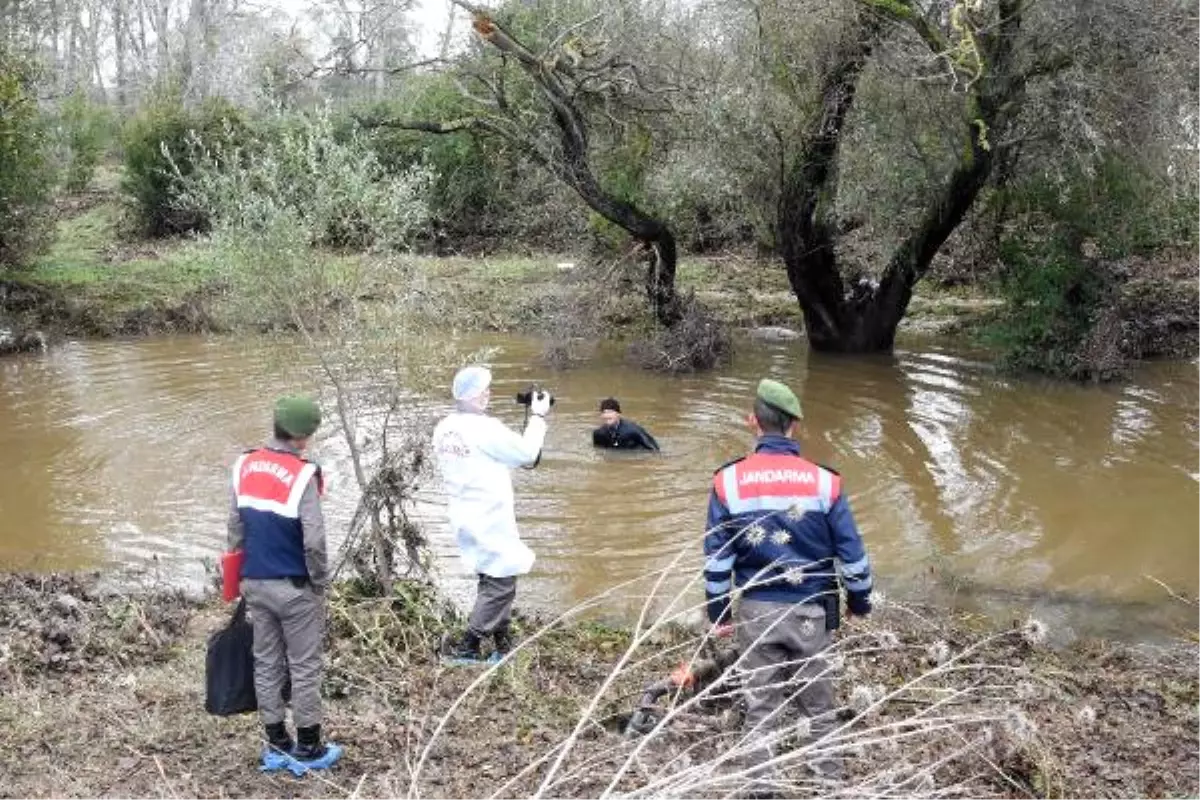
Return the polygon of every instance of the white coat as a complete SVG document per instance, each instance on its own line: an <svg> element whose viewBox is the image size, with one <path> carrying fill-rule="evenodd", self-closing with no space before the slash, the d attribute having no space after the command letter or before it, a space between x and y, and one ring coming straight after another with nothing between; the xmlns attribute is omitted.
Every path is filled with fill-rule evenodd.
<svg viewBox="0 0 1200 800"><path fill-rule="evenodd" d="M479 573L494 577L507 577L529 573L535 560L533 552L521 541L517 530L510 468L533 464L541 451L547 424L540 416L531 416L523 435L511 430L499 420L485 414L458 411L440 421L433 434L433 446L447 495L450 527L456 538L463 566L469 573Z"/></svg>

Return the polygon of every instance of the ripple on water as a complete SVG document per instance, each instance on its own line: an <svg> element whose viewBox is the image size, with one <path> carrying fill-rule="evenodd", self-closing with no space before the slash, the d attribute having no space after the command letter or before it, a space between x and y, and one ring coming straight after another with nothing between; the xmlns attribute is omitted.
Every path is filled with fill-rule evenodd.
<svg viewBox="0 0 1200 800"><path fill-rule="evenodd" d="M754 345L726 371L674 378L630 370L611 353L583 369L545 375L530 367L541 346L519 337L464 337L453 344L464 355L495 341L495 412L515 427L523 417L510 396L536 379L558 395L540 468L515 473L521 532L540 557L535 572L523 583L522 600L562 608L629 580L643 581L604 601L614 610L638 605L660 571L685 552L664 590L690 586L697 603L707 496L714 468L746 452L752 441L744 422L758 380L765 374L790 383L802 397L805 454L840 471L883 584L900 591L932 564L985 596L998 586L1011 594L1068 591L1133 601L1148 598L1143 572L1187 591L1196 591L1197 392L1195 370L1151 365L1124 387L1095 389L996 376L988 365L947 349L903 350L888 358L809 358L800 344ZM197 560L215 555L223 545L230 462L268 434L270 399L285 391L322 392L327 410L332 396L309 358L292 343L186 338L66 345L44 358L0 362L0 445L19 459L0 489L0 551L13 562L71 565L150 562L194 575ZM336 425L328 424L315 436L313 452L328 477L327 518L335 548L351 521L358 497L352 459ZM589 445L598 399L611 393L661 441L662 456L597 451ZM471 578L461 577L438 483L431 477L419 491L416 517L427 523L441 573L465 599ZM450 409L443 392L406 391L402 405L429 418ZM392 389L381 375L369 375L349 388L382 396ZM1139 536L1136 552L1127 547L1131 530ZM364 422L382 411L368 407Z"/></svg>

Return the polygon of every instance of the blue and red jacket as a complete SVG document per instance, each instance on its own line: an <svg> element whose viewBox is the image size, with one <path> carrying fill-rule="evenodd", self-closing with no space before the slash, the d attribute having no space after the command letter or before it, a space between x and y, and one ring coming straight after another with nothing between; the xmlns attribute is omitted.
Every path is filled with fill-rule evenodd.
<svg viewBox="0 0 1200 800"><path fill-rule="evenodd" d="M309 577L305 556L303 534L299 511L301 498L310 480L317 480L318 492L323 488L319 466L291 452L265 447L244 454L234 463L233 482L239 516L244 528L242 578L267 579Z"/></svg>
<svg viewBox="0 0 1200 800"><path fill-rule="evenodd" d="M836 472L802 458L798 443L781 435L765 435L758 440L754 453L724 466L714 474L704 545L707 607L710 622L727 622L731 590L738 586L744 598L779 603L820 603L833 610L826 627L837 627L837 562L851 613L869 614L872 581L868 557Z"/></svg>

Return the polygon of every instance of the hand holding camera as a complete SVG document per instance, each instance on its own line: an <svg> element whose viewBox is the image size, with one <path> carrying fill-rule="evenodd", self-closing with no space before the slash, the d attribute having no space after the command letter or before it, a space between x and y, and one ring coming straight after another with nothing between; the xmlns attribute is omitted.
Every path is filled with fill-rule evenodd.
<svg viewBox="0 0 1200 800"><path fill-rule="evenodd" d="M556 401L550 392L533 387L525 392L517 393L515 399L518 404L527 405L530 413L544 418Z"/></svg>
<svg viewBox="0 0 1200 800"><path fill-rule="evenodd" d="M530 413L544 418L548 414L553 403L553 397L548 391L540 391L534 393L530 406Z"/></svg>

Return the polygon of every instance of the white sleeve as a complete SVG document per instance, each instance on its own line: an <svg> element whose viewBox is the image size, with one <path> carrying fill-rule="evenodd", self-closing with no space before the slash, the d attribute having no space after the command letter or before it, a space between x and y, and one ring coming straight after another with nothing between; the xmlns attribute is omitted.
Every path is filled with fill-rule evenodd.
<svg viewBox="0 0 1200 800"><path fill-rule="evenodd" d="M541 451L546 431L546 422L541 416L531 415L523 435L510 429L497 419L491 418L484 437L477 445L482 453L510 467L524 466L535 462Z"/></svg>

